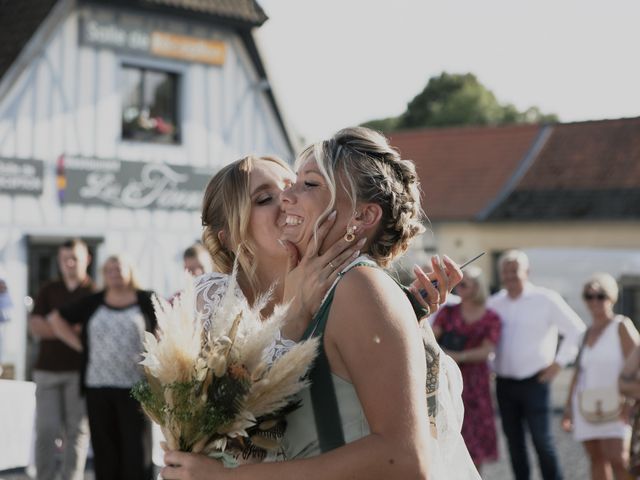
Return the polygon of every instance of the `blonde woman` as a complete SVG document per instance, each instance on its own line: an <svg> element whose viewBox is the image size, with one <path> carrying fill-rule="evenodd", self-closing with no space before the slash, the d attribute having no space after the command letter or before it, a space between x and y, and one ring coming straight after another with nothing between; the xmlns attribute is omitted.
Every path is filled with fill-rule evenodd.
<svg viewBox="0 0 640 480"><path fill-rule="evenodd" d="M423 337L409 300L395 282L378 267L384 267L407 249L412 238L423 231L417 177L412 162L401 160L382 135L364 128L342 130L331 139L308 148L299 158L296 182L282 193L282 207L285 212L283 238L294 243L300 253L315 250L322 220L337 212L319 250L342 240L359 247L361 254L341 270L302 337L319 336L324 344L311 374L312 387L302 394L302 407L289 416L285 441L288 461L248 465L226 470L216 462L201 456L176 452L167 452L162 476L166 479L280 479L284 478L327 479L399 479L452 478L478 478L467 452L457 444L444 445L440 453L456 459L447 465L451 470L438 469L430 431L425 393L426 367ZM455 437L456 425L437 426L443 438ZM440 275L440 287L447 291L448 275ZM456 417L445 406L444 417ZM456 270L451 262L448 269Z"/></svg>
<svg viewBox="0 0 640 480"><path fill-rule="evenodd" d="M590 461L592 480L631 479L627 472L629 458L627 446L631 431L623 411L618 416L605 421L594 420L587 415L581 402L581 396L597 390L608 389L612 395L617 396L618 377L622 373L625 361L638 344L639 335L629 318L614 314L613 307L618 298L618 284L610 274L601 273L593 275L583 286L583 298L592 317L592 322L586 333L583 345L579 354L562 421L563 428L568 431L572 429L576 440L582 442Z"/></svg>
<svg viewBox="0 0 640 480"><path fill-rule="evenodd" d="M471 266L464 271L463 278L456 288L456 292L460 297L462 303L452 306L444 306L438 313L433 325L434 334L442 347L459 364L462 375L464 388L462 394L465 416L462 428L462 435L476 466L480 469L483 463L497 460L497 437L490 388L490 375L487 358L494 352L500 337L501 323L499 315L485 306L489 291L484 282L481 269Z"/></svg>
<svg viewBox="0 0 640 480"><path fill-rule="evenodd" d="M110 256L103 265L104 289L50 314L48 319L59 338L72 348L82 353L81 386L86 396L89 425L94 456L95 480L132 479L147 480L152 473L150 425L137 403L130 395L130 388L142 378L140 363L145 331L153 332L157 326L151 299L153 292L140 290L131 263L121 256Z"/></svg>

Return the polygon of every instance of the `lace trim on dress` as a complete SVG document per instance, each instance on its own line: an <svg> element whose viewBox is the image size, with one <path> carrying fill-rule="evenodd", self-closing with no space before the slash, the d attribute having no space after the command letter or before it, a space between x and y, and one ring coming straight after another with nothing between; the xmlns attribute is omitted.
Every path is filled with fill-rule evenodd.
<svg viewBox="0 0 640 480"><path fill-rule="evenodd" d="M264 353L263 360L268 364L272 364L286 353L293 347L297 344L295 341L282 337L281 332L277 330L276 336L272 344L266 349Z"/></svg>
<svg viewBox="0 0 640 480"><path fill-rule="evenodd" d="M216 272L206 274L195 279L196 317L203 325L204 330L207 331L211 328L211 322L212 314L220 304L228 289L231 277L229 275ZM271 365L294 346L297 345L295 341L284 338L278 330L275 337L268 348L265 350L263 359L267 364ZM236 283L234 293L240 301L246 302L246 298Z"/></svg>

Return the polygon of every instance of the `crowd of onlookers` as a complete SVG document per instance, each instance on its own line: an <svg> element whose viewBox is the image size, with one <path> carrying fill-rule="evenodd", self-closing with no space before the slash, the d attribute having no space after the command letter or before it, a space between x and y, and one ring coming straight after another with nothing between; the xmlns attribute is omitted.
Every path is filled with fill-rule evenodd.
<svg viewBox="0 0 640 480"><path fill-rule="evenodd" d="M619 291L615 279L607 274L596 274L585 281L581 292L591 317L586 325L556 292L530 283L528 257L522 252L513 250L502 255L498 265L503 290L490 296L480 268L468 267L455 291L456 297L431 317L433 331L442 348L459 364L463 378L465 414L462 433L477 468L498 458L492 375L495 375L495 395L515 479L530 479L525 434L530 434L544 480L562 478L551 429L552 411L549 386L561 369L573 363L574 372L561 425L582 443L590 462L592 479L628 479L640 473L640 408L635 408L635 399L640 400L640 336L631 320L613 312ZM62 479L82 479L91 437L96 475L101 478L149 478L152 469L150 424L128 392L141 377L139 361L145 331L154 331L156 322L149 291L141 289L132 264L123 256L109 256L102 265L103 288L98 290L86 271L91 259L86 243L72 239L59 247L58 258L61 277L44 285L37 294L29 320L30 335L39 340L38 356L32 370L36 388L36 434L35 459L39 479L54 479L60 467ZM211 258L204 246L197 244L184 251L184 267L196 277L212 270ZM56 440L64 434L64 451L61 467L56 460ZM6 294L6 285L0 281L0 295Z"/></svg>
<svg viewBox="0 0 640 480"><path fill-rule="evenodd" d="M43 285L37 294L29 320L29 332L39 343L37 357L33 369L33 379L36 385L35 461L38 480L53 480L59 473L64 480L80 480L84 478L85 465L90 440L93 451L93 467L97 479L132 479L151 478L153 469L150 423L130 394L131 387L143 377L140 363L145 331L153 332L157 326L151 298L153 292L141 289L133 265L125 256L111 255L101 265L103 287L99 290L87 272L91 258L87 246L82 240L72 239L59 246L57 259L60 277ZM198 243L184 251L184 268L196 276L212 270L212 261L205 248ZM61 437L64 445L61 464L56 455ZM6 285L2 282L0 294L5 293Z"/></svg>
<svg viewBox="0 0 640 480"><path fill-rule="evenodd" d="M462 433L470 453L480 471L483 463L497 459L497 442L490 377L495 373L495 395L514 476L518 480L530 479L530 468L526 447L525 431L529 431L544 480L557 480L563 478L551 430L552 410L549 385L563 367L573 363L574 372L561 425L582 443L589 460L592 480L631 479L640 473L640 405L634 406L640 398L640 336L631 320L613 312L618 296L618 286L613 276L603 273L595 274L582 285L582 296L590 313L589 328L556 292L535 285L528 281L529 265L527 256L521 251L508 251L498 260L502 289L490 297L479 268L468 268L456 289L460 303L442 307L433 321L434 333L441 346L460 366L464 383L463 398L465 413Z"/></svg>

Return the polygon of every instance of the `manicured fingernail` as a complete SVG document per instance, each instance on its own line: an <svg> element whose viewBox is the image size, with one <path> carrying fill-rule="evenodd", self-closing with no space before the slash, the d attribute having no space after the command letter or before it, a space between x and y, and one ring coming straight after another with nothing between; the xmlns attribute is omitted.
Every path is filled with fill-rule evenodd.
<svg viewBox="0 0 640 480"><path fill-rule="evenodd" d="M413 271L417 273L417 272L421 270L421 268L416 264L414 264L413 267Z"/></svg>
<svg viewBox="0 0 640 480"><path fill-rule="evenodd" d="M330 220L334 220L336 218L337 212L334 210L329 214L328 219Z"/></svg>
<svg viewBox="0 0 640 480"><path fill-rule="evenodd" d="M357 246L360 247L364 246L365 242L366 244L367 238L365 237L358 241Z"/></svg>
<svg viewBox="0 0 640 480"><path fill-rule="evenodd" d="M357 258L360 254L360 250L357 250L353 253L352 258Z"/></svg>

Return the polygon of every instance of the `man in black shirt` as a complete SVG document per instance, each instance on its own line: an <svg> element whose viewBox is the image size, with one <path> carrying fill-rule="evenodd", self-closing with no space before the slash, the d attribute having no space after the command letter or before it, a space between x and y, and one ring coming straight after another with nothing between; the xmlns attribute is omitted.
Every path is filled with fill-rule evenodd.
<svg viewBox="0 0 640 480"><path fill-rule="evenodd" d="M58 262L62 278L45 284L37 295L33 311L29 319L29 329L32 335L40 340L39 354L34 369L34 378L36 385L36 449L35 454L38 480L53 480L56 476L56 439L63 439L64 453L60 478L72 480L83 480L84 470L89 441L85 402L80 393L80 379L81 355L58 340L46 318L49 313L93 293L94 287L92 280L87 276L87 268L90 258L86 244L76 239L64 243L58 250Z"/></svg>

